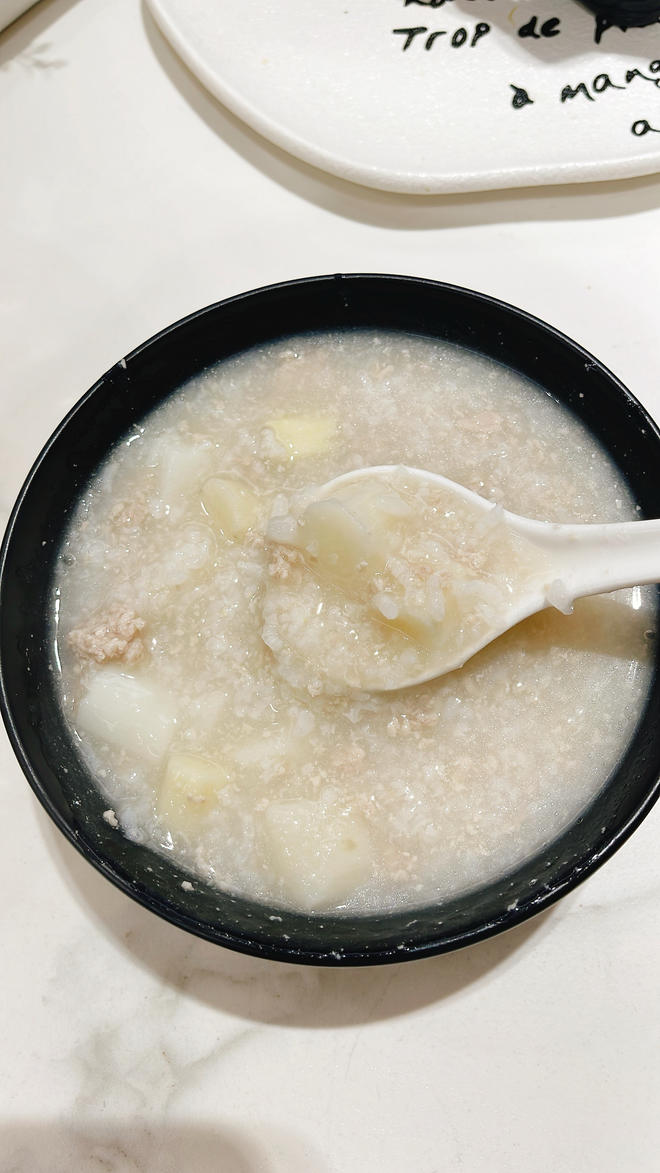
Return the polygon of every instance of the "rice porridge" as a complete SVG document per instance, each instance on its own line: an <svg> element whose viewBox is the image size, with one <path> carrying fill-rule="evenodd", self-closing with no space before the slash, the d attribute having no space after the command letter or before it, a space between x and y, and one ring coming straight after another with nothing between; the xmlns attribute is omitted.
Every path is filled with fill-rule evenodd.
<svg viewBox="0 0 660 1173"><path fill-rule="evenodd" d="M534 384L496 363L450 344L399 334L359 331L294 337L241 354L193 379L118 443L79 503L61 551L56 588L56 632L62 708L108 802L107 820L130 837L176 858L190 873L220 888L280 907L362 913L422 904L455 895L495 878L543 848L585 808L615 767L641 715L650 679L648 639L655 622L652 592L638 589L580 601L569 616L551 608L517 626L452 673L421 686L379 693L338 681L329 653L321 671L284 653L280 634L300 603L313 616L299 551L291 543L292 505L313 487L360 466L403 464L437 472L514 512L555 522L633 520L636 510L619 473L581 423ZM441 583L424 583L423 608L391 601L399 576L395 549L366 570L376 610L378 647L418 655L428 603L446 608ZM326 615L338 655L354 629ZM335 567L332 543L352 540L325 518L323 534ZM332 586L341 604L342 583L335 570ZM497 579L485 563L485 587Z"/></svg>

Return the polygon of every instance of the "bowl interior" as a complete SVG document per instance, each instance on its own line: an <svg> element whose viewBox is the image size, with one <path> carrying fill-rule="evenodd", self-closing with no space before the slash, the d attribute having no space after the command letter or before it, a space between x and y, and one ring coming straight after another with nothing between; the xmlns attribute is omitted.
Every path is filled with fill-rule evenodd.
<svg viewBox="0 0 660 1173"><path fill-rule="evenodd" d="M79 755L56 701L49 622L53 572L64 531L81 490L115 441L181 383L224 357L263 342L307 331L362 327L400 330L457 342L508 365L536 381L583 420L618 464L644 514L660 517L660 481L651 474L660 459L660 433L635 399L598 361L550 327L516 309L471 291L414 278L355 275L319 277L258 290L206 308L160 333L108 371L67 416L38 458L13 511L3 546L0 589L0 662L3 714L15 750L31 786L60 829L103 874L144 905L183 928L229 947L273 958L319 964L361 964L393 961L453 949L520 922L571 888L613 852L641 820L657 797L660 762L659 681L655 670L645 713L630 746L602 792L581 817L546 849L506 878L446 903L387 915L358 917L304 916L233 897L195 880L192 893L180 887L188 874L150 849L131 842L103 821L106 804Z"/></svg>

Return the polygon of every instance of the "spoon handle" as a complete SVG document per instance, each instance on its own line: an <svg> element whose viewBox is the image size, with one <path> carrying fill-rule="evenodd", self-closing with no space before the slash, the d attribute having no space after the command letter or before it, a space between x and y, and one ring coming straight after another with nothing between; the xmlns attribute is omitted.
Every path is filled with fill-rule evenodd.
<svg viewBox="0 0 660 1173"><path fill-rule="evenodd" d="M515 519L515 529L550 555L557 570L556 577L574 598L615 590L620 588L660 582L660 520L646 520L635 522L604 524L579 524L561 525L537 521L512 515Z"/></svg>

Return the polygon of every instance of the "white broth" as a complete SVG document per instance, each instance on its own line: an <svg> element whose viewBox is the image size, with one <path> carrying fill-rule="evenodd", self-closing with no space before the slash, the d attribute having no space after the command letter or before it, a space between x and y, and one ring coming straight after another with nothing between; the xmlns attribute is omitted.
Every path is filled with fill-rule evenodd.
<svg viewBox="0 0 660 1173"><path fill-rule="evenodd" d="M107 822L124 834L175 858L193 877L275 906L352 913L383 911L445 899L494 879L532 856L574 820L601 788L623 753L643 709L650 679L649 639L655 624L652 592L637 589L578 602L570 616L551 609L524 622L453 673L422 686L384 694L356 690L305 671L281 653L267 599L279 599L278 623L307 621L310 605L296 559L277 527L297 495L356 467L403 464L440 473L514 512L555 522L618 522L638 515L614 464L577 419L536 385L495 362L453 345L401 334L358 331L296 337L246 352L198 376L172 396L115 447L79 503L61 552L56 610L62 708L108 803ZM398 625L391 635L416 653L417 631ZM351 630L337 623L337 656ZM378 581L373 595L387 610L389 602Z"/></svg>

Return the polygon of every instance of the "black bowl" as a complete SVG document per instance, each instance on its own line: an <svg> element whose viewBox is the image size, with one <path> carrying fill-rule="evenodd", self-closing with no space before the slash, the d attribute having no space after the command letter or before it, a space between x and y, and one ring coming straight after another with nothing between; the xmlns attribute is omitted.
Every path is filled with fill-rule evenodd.
<svg viewBox="0 0 660 1173"><path fill-rule="evenodd" d="M3 716L15 751L34 792L63 833L97 869L131 897L182 928L230 948L265 957L311 964L352 965L399 961L454 949L515 925L544 908L571 889L616 850L648 812L657 797L660 763L659 681L655 671L645 712L622 760L593 804L552 844L502 880L445 903L384 915L342 917L295 914L224 894L195 880L193 893L180 887L188 875L169 860L125 838L102 819L105 802L86 768L60 712L55 693L48 614L58 550L73 507L88 480L116 440L180 384L218 360L259 343L304 331L364 327L394 329L456 342L495 359L533 379L578 415L614 458L645 515L660 516L660 481L652 472L660 461L660 434L641 406L612 374L571 340L528 314L486 296L446 284L399 276L336 275L291 282L250 292L199 311L155 336L107 372L70 412L40 454L20 494L5 535L0 564L0 679Z"/></svg>

